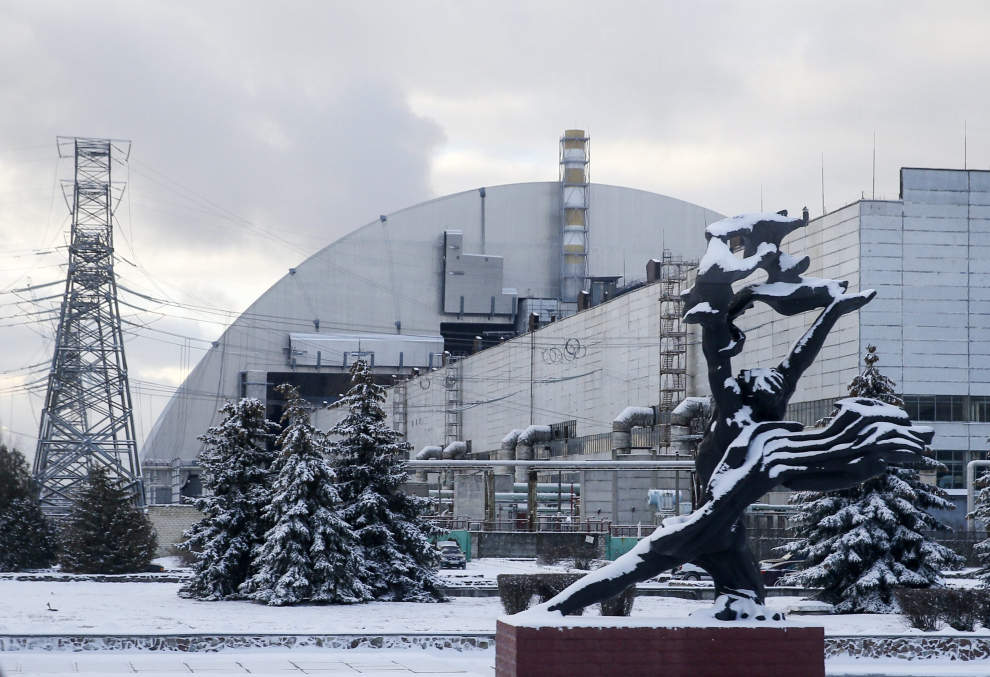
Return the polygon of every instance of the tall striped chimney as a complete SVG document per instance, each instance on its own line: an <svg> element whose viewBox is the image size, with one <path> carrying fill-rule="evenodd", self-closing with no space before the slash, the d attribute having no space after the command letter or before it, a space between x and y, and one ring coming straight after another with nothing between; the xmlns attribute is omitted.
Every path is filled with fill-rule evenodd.
<svg viewBox="0 0 990 677"><path fill-rule="evenodd" d="M580 292L585 289L588 272L588 231L590 138L586 136L584 130L566 130L560 140L560 168L561 202L560 210L561 226L561 302L576 303Z"/></svg>

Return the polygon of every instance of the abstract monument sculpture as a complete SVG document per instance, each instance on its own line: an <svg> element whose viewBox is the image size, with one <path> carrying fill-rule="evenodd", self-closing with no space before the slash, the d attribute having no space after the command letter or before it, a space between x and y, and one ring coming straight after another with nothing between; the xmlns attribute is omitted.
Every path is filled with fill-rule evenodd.
<svg viewBox="0 0 990 677"><path fill-rule="evenodd" d="M613 597L631 585L690 561L713 575L717 599L711 615L720 620L780 620L783 615L764 607L765 592L756 561L749 548L742 515L746 507L779 484L794 490L828 491L851 487L882 472L887 464L915 461L934 436L931 428L912 425L903 409L871 399L851 398L837 402L838 413L826 428L804 431L801 424L782 420L801 374L811 365L840 316L858 310L876 296L873 290L847 295L847 282L805 277L811 259L793 257L779 248L784 237L808 221L780 214L742 214L707 227L708 244L693 287L684 293L684 322L701 324L703 348L714 405L697 457L696 468L705 492L700 507L689 515L670 518L619 560L587 575L548 602L531 609L571 614L589 605ZM730 359L742 351L746 335L733 323L758 301L782 315L789 316L821 309L817 319L776 368L747 369L734 376ZM763 269L767 280L734 290L732 285ZM735 257L728 243L738 237L744 244L743 258Z"/></svg>

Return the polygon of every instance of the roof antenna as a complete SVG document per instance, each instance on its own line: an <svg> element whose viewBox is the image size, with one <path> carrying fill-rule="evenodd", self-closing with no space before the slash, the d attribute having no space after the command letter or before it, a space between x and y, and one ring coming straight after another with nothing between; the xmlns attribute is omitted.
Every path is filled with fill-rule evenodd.
<svg viewBox="0 0 990 677"><path fill-rule="evenodd" d="M761 200L760 210L761 214L764 210L763 193L763 187L761 183L760 190L760 202Z"/></svg>
<svg viewBox="0 0 990 677"><path fill-rule="evenodd" d="M968 135L967 120L964 119L964 170L968 170Z"/></svg>
<svg viewBox="0 0 990 677"><path fill-rule="evenodd" d="M822 151L821 168L821 192L822 196L823 216L825 215L826 210L825 205L824 182L824 154Z"/></svg>
<svg viewBox="0 0 990 677"><path fill-rule="evenodd" d="M872 189L873 199L876 199L875 187L876 165L876 134L874 130L873 139L873 178Z"/></svg>

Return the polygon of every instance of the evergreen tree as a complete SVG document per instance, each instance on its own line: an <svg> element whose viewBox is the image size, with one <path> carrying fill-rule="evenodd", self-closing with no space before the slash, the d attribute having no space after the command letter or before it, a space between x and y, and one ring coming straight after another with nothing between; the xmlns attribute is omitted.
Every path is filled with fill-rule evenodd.
<svg viewBox="0 0 990 677"><path fill-rule="evenodd" d="M278 389L287 397L282 420L285 427L276 442L281 452L271 468L275 476L270 504L263 513L271 528L264 534L264 542L256 549L251 576L241 588L242 593L252 599L272 605L284 605L302 602L353 603L370 600L370 595L360 576L361 567L360 552L353 533L339 513L339 498L333 484L334 472L324 457L325 435L311 425L304 401L295 388L284 384Z"/></svg>
<svg viewBox="0 0 990 677"><path fill-rule="evenodd" d="M990 530L990 472L985 472L977 480L974 486L979 489L973 511L968 517L977 520L983 524L984 528ZM974 545L974 553L980 565L976 575L982 582L983 587L990 588L990 537Z"/></svg>
<svg viewBox="0 0 990 677"><path fill-rule="evenodd" d="M204 471L203 480L206 496L195 500L195 507L206 516L185 533L187 540L179 546L196 554L193 577L179 592L180 596L212 601L240 598L238 590L248 577L255 547L263 541L266 528L261 515L263 509L271 501L270 470L276 453L267 449L279 427L266 419L265 405L255 398L244 398L236 403L227 402L221 410L224 419L199 439L206 444L199 456L199 462Z"/></svg>
<svg viewBox="0 0 990 677"><path fill-rule="evenodd" d="M151 523L144 511L134 505L133 492L123 486L120 481L112 479L103 467L91 471L65 520L63 529L61 562L63 570L72 573L118 574L142 572L148 568L157 547L157 539Z"/></svg>
<svg viewBox="0 0 990 677"><path fill-rule="evenodd" d="M17 571L48 567L54 562L57 551L57 539L53 527L41 510L37 488L29 473L27 463L21 451L8 449L6 445L0 445L0 571Z"/></svg>
<svg viewBox="0 0 990 677"><path fill-rule="evenodd" d="M793 521L799 539L783 548L794 556L807 558L803 569L790 578L807 586L824 588L818 599L834 604L838 613L895 613L899 610L892 591L900 587L924 588L943 586L941 570L962 567L964 559L951 550L931 540L925 532L950 530L947 526L925 511L930 508L951 509L955 506L945 498L946 493L936 486L921 482L919 470L932 470L943 467L929 456L910 467L891 465L881 474L852 489L830 492L797 492L791 501L800 505ZM865 356L866 370L848 385L850 396L869 398L900 406L904 404L894 393L894 382L879 372L875 346L869 345Z"/></svg>
<svg viewBox="0 0 990 677"><path fill-rule="evenodd" d="M367 364L359 359L351 368L352 382L350 390L334 407L346 408L348 414L329 432L341 438L330 445L345 517L357 536L363 553L365 581L376 599L390 601L444 601L441 583L436 574L439 563L438 551L430 541L443 531L421 517L429 503L428 499L412 496L400 490L407 477L402 462L410 447L401 441L400 435L385 424L386 417L382 404L385 398L385 389L375 384Z"/></svg>

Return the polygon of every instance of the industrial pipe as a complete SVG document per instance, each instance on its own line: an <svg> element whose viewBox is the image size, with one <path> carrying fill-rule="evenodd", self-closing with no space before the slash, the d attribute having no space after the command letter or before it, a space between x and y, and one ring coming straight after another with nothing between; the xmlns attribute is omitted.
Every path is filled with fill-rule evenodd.
<svg viewBox="0 0 990 677"><path fill-rule="evenodd" d="M613 455L630 453L631 447L631 428L636 427L646 427L655 425L656 419L655 411L648 407L627 407L613 422L612 426L611 443Z"/></svg>
<svg viewBox="0 0 990 677"><path fill-rule="evenodd" d="M522 429L514 429L503 438L498 455L498 460L516 460L516 448L519 436L524 432ZM495 472L499 474L513 474L513 468L506 466L495 468Z"/></svg>
<svg viewBox="0 0 990 677"><path fill-rule="evenodd" d="M423 461L441 459L443 449L438 446L424 446L416 455L416 460ZM416 468L416 481L421 482L428 482L428 470L424 468Z"/></svg>
<svg viewBox="0 0 990 677"><path fill-rule="evenodd" d="M442 450L442 459L447 460L455 460L464 459L467 454L467 444L463 441L454 441Z"/></svg>
<svg viewBox="0 0 990 677"><path fill-rule="evenodd" d="M534 459L533 448L534 443L545 442L552 440L552 430L550 426L542 425L532 425L527 428L518 436L515 451L516 460L530 460ZM523 482L528 482L528 469L524 468L517 468L515 477L516 481Z"/></svg>
<svg viewBox="0 0 990 677"><path fill-rule="evenodd" d="M695 466L693 461L628 461L620 460L598 461L568 461L531 459L533 460L494 461L474 460L442 460L406 461L404 465L415 468L462 469L486 469L504 466L566 471L607 470L625 471L630 470L693 470Z"/></svg>
<svg viewBox="0 0 990 677"><path fill-rule="evenodd" d="M671 451L677 456L687 456L691 454L691 423L696 418L702 418L707 420L711 413L711 403L709 397L688 397L678 404L670 414L671 433L670 437Z"/></svg>

